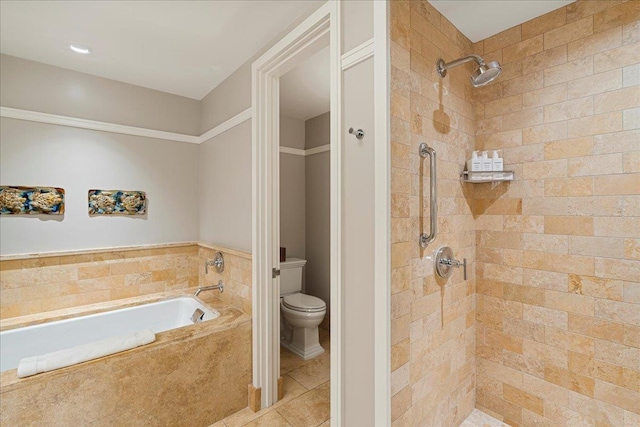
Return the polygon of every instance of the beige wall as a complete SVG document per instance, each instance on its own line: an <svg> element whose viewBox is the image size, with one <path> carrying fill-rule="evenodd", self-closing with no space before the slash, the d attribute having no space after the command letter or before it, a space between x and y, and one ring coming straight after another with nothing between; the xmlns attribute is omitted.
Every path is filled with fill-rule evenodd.
<svg viewBox="0 0 640 427"><path fill-rule="evenodd" d="M461 69L450 73L448 79L440 80L436 73L435 64L439 57L452 60L471 52L471 43L427 2L391 1L391 182L392 278L391 315L392 422L394 426L422 425L443 427L459 425L473 409L475 401L474 294L474 220L471 209L472 200L471 189L460 184L459 175L474 145L474 120L472 106L468 96L471 90L467 71ZM418 157L418 145L425 141L437 151L438 209L439 237L423 252L417 244L420 232L428 232L429 210L428 204L429 164ZM468 258L468 281L463 279L462 271L456 270L448 281L435 280L431 257L440 245L451 246L457 259ZM439 82L447 90L440 94L433 86Z"/></svg>
<svg viewBox="0 0 640 427"><path fill-rule="evenodd" d="M473 92L476 115L476 148L503 150L506 168L516 171L516 181L493 188L488 184L473 186L477 236L477 356L477 406L514 425L531 426L601 425L622 426L640 425L640 86L640 4L636 1L580 1L508 30L474 45L475 52L502 63L504 72L494 84Z"/></svg>
<svg viewBox="0 0 640 427"><path fill-rule="evenodd" d="M280 153L280 246L287 248L287 257L293 257L304 259L306 255L305 242L305 157L286 153ZM304 149L305 141L305 121L281 116L280 123L280 146L299 149Z"/></svg>
<svg viewBox="0 0 640 427"><path fill-rule="evenodd" d="M374 90L373 79L373 58L343 72L344 123L357 123L365 129L370 129L365 139L358 141L343 128L343 143L341 148L343 161L341 198L342 206L342 238L341 263L343 304L346 308L342 313L343 342L348 344L344 346L343 389L346 402L344 407L345 417L344 425L374 425L374 301L374 214L374 152L372 143L375 139L373 105Z"/></svg>
<svg viewBox="0 0 640 427"><path fill-rule="evenodd" d="M2 118L0 122L0 185L33 185L62 187L66 190L64 216L19 216L3 215L0 219L0 254L10 255L125 246L198 241L198 213L197 202L197 145L19 120ZM88 189L117 189L146 191L148 200L147 214L143 216L89 217L88 212Z"/></svg>
<svg viewBox="0 0 640 427"><path fill-rule="evenodd" d="M252 243L252 234L251 165L251 121L248 120L198 146L198 190L200 197L198 205L200 211L199 220L199 232L201 241L251 253Z"/></svg>
<svg viewBox="0 0 640 427"><path fill-rule="evenodd" d="M321 298L327 305L327 316L330 316L330 151L317 154L305 157L305 205L306 254L307 264L305 270L305 293ZM330 113L326 113L310 119L305 122L305 144L306 149L330 144Z"/></svg>
<svg viewBox="0 0 640 427"><path fill-rule="evenodd" d="M15 108L132 126L200 136L200 102L195 100L108 79L3 54L0 58L0 105Z"/></svg>

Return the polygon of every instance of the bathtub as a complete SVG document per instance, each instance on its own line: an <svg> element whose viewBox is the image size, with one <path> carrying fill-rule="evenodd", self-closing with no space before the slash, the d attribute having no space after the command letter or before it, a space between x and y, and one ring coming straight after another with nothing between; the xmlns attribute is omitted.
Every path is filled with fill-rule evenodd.
<svg viewBox="0 0 640 427"><path fill-rule="evenodd" d="M203 310L202 322L219 317L219 313L203 305L195 297L185 296L167 300L52 322L0 332L0 372L17 368L20 359L41 355L113 337L125 335L150 328L155 334L194 324L191 317L196 309Z"/></svg>
<svg viewBox="0 0 640 427"><path fill-rule="evenodd" d="M3 322L0 338L2 370L0 374L0 424L5 425L68 425L99 426L108 425L207 426L247 406L247 392L251 379L251 317L211 295L203 295L201 299L171 291L151 298L132 299L110 304L83 307L70 318L67 312L54 313L50 322L40 316ZM17 377L15 368L21 358L37 355L148 328L156 332L156 341L137 348L64 368L21 379ZM205 313L202 322L194 324L191 317L197 307Z"/></svg>

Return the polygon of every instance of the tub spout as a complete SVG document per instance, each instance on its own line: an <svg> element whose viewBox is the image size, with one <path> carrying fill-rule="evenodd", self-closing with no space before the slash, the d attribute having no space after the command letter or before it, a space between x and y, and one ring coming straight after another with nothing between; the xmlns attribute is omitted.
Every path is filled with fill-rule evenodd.
<svg viewBox="0 0 640 427"><path fill-rule="evenodd" d="M224 290L224 286L222 280L220 280L217 285L206 286L204 287L199 287L196 291L194 295L197 296L203 291L214 290L218 289L221 294Z"/></svg>

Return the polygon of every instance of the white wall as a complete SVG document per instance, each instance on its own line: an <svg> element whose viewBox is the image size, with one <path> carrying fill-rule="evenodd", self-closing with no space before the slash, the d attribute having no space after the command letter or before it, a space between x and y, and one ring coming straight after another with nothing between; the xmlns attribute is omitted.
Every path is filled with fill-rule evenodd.
<svg viewBox="0 0 640 427"><path fill-rule="evenodd" d="M50 186L61 187L66 191L64 216L13 216L5 215L0 217L0 253L4 255L192 241L198 241L198 214L197 171L193 166L197 163L198 149L196 145L3 118L0 122L0 185ZM143 217L116 216L88 217L88 189L120 189L146 191L148 200L148 214Z"/></svg>

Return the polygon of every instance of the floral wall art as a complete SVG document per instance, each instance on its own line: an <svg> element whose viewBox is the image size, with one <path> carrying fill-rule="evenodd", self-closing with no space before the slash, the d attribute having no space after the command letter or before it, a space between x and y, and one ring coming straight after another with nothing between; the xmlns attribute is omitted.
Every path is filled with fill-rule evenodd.
<svg viewBox="0 0 640 427"><path fill-rule="evenodd" d="M141 191L109 190L105 190L91 189L88 194L88 209L90 215L142 215L146 214L146 193Z"/></svg>
<svg viewBox="0 0 640 427"><path fill-rule="evenodd" d="M0 186L0 215L60 215L64 214L65 206L65 192L63 188L47 187L4 186Z"/></svg>

